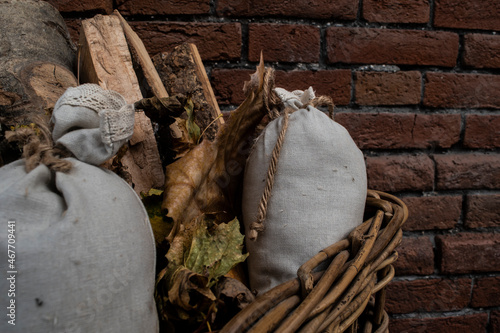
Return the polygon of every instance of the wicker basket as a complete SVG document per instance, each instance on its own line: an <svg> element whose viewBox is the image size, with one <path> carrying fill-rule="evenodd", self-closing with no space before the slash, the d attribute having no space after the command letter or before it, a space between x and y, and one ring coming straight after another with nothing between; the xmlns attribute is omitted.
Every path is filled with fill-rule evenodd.
<svg viewBox="0 0 500 333"><path fill-rule="evenodd" d="M334 244L321 251L299 268L297 278L284 283L259 296L226 324L220 332L315 332L388 332L389 318L384 309L385 301L385 286L394 278L394 269L392 264L397 258L396 248L402 240L402 226L408 215L408 210L404 203L394 196L381 192L369 190L365 210L365 222L351 232L348 238ZM329 267L323 272L312 272L324 260L331 260Z"/></svg>

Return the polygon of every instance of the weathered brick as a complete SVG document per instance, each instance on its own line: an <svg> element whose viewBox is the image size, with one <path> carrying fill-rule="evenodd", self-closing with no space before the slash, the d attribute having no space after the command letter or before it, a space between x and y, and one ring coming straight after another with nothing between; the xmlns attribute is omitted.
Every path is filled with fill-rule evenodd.
<svg viewBox="0 0 500 333"><path fill-rule="evenodd" d="M370 22L402 23L425 23L429 21L430 13L430 6L428 0L386 0L382 1L378 0L363 0L363 18Z"/></svg>
<svg viewBox="0 0 500 333"><path fill-rule="evenodd" d="M409 210L409 216L407 221L403 226L403 230L413 231L441 229L451 229L455 227L460 219L462 208L462 196L456 195L439 195L441 196L419 197L406 197L402 198Z"/></svg>
<svg viewBox="0 0 500 333"><path fill-rule="evenodd" d="M466 118L465 134L464 139L464 146L471 148L482 148L491 149L500 147L500 115L467 115Z"/></svg>
<svg viewBox="0 0 500 333"><path fill-rule="evenodd" d="M245 97L243 90L244 82L250 80L250 76L256 71L237 69L215 69L211 71L211 83L217 100L220 105L228 104L237 105L243 101Z"/></svg>
<svg viewBox="0 0 500 333"><path fill-rule="evenodd" d="M473 285L471 307L489 307L500 306L500 275L495 277L477 278Z"/></svg>
<svg viewBox="0 0 500 333"><path fill-rule="evenodd" d="M473 29L496 30L500 30L500 20L497 19L500 17L500 2L493 0L484 1L468 0L435 0L435 8L434 25L438 27L460 28Z"/></svg>
<svg viewBox="0 0 500 333"><path fill-rule="evenodd" d="M434 157L437 167L437 189L482 189L484 188L493 189L500 188L500 154L492 154L468 153L467 154L435 155Z"/></svg>
<svg viewBox="0 0 500 333"><path fill-rule="evenodd" d="M418 318L391 319L389 325L389 331L399 333L460 333L464 332L471 333L482 333L486 332L488 320L488 313L476 313L478 314L466 315L461 315L450 317L444 317L432 318L426 317Z"/></svg>
<svg viewBox="0 0 500 333"><path fill-rule="evenodd" d="M299 89L304 90L311 86L313 87L317 96L325 95L331 97L335 105L345 105L349 103L351 98L351 71L349 70L339 69L341 70L300 71L296 70L292 71L276 71L276 86L284 88L291 91Z"/></svg>
<svg viewBox="0 0 500 333"><path fill-rule="evenodd" d="M491 328L490 332L493 333L500 333L500 311L491 311L490 324Z"/></svg>
<svg viewBox="0 0 500 333"><path fill-rule="evenodd" d="M327 19L332 19L355 20L358 8L358 0L339 0L335 1L321 0L310 2L293 1L293 2L276 1L258 0L236 1L232 0L219 0L217 4L216 14L229 17L239 16L242 17L265 17L269 16L290 17L306 18Z"/></svg>
<svg viewBox="0 0 500 333"><path fill-rule="evenodd" d="M433 246L429 238L425 236L421 237L413 238L404 237L402 243L397 249L399 255L398 259L394 264L396 275L428 275L434 273L434 257Z"/></svg>
<svg viewBox="0 0 500 333"><path fill-rule="evenodd" d="M210 0L117 0L116 2L118 10L124 15L175 15L180 14L184 15L191 14L208 14L210 10Z"/></svg>
<svg viewBox="0 0 500 333"><path fill-rule="evenodd" d="M493 227L500 227L500 194L479 194L475 195L468 195L466 201L467 209L466 207L465 226L468 228Z"/></svg>
<svg viewBox="0 0 500 333"><path fill-rule="evenodd" d="M447 274L455 274L500 271L500 234L486 233L477 234L473 233L461 233L456 235L436 236L436 244L438 253L441 253L440 266L442 273Z"/></svg>
<svg viewBox="0 0 500 333"><path fill-rule="evenodd" d="M450 311L463 309L469 304L470 298L470 293L472 280L463 278L453 280L449 279L440 278L438 279L426 279L407 281L393 281L387 287L387 292L386 307L389 313L395 313L430 312L433 311Z"/></svg>
<svg viewBox="0 0 500 333"><path fill-rule="evenodd" d="M431 159L426 155L419 155L415 156L405 155L389 156L367 157L366 161L368 181L368 188L378 190L392 192L413 190L414 191L422 191L432 189L434 177L434 165Z"/></svg>
<svg viewBox="0 0 500 333"><path fill-rule="evenodd" d="M419 104L421 96L421 73L417 71L412 71L406 72L401 71L396 73L378 72L356 72L355 98L356 104L365 105L404 105Z"/></svg>
<svg viewBox="0 0 500 333"><path fill-rule="evenodd" d="M418 114L402 113L398 114L390 113L349 113L339 113L335 115L335 120L346 128L357 144L362 149L390 149L413 148L425 148L436 147L449 148L460 140L461 116L458 114L451 115L437 114Z"/></svg>
<svg viewBox="0 0 500 333"><path fill-rule="evenodd" d="M336 105L345 105L349 103L350 99L351 76L349 70L325 70L321 71L276 71L276 85L289 90L306 89L310 86L314 88L317 95L325 95L331 97ZM220 104L231 104L235 105L239 104L244 100L243 87L244 82L249 80L250 76L254 71L250 70L214 69L212 72L212 86Z"/></svg>
<svg viewBox="0 0 500 333"><path fill-rule="evenodd" d="M94 13L109 14L113 11L113 0L47 0L47 2L54 6L58 11L66 13L67 12L81 12L90 11Z"/></svg>
<svg viewBox="0 0 500 333"><path fill-rule="evenodd" d="M169 52L176 46L186 42L196 44L199 51L200 55L203 60L233 60L240 59L241 53L241 27L240 23L203 23L171 22L130 22L131 26L137 33L144 43L150 55L155 55L160 52L165 51Z"/></svg>
<svg viewBox="0 0 500 333"><path fill-rule="evenodd" d="M320 50L320 33L319 28L309 25L276 24L272 23L264 23L260 24L250 24L248 33L249 39L248 45L249 49L248 57L250 61L259 61L262 50L265 61L292 62L318 62Z"/></svg>
<svg viewBox="0 0 500 333"><path fill-rule="evenodd" d="M500 95L497 93L500 89L500 76L484 74L467 74L445 73L434 73L428 72L425 79L424 105L432 107L483 108L500 108Z"/></svg>
<svg viewBox="0 0 500 333"><path fill-rule="evenodd" d="M459 42L458 34L446 32L411 30L331 27L326 30L326 40L329 63L361 63L384 64L430 65L452 67L456 64Z"/></svg>
<svg viewBox="0 0 500 333"><path fill-rule="evenodd" d="M464 40L464 49L463 60L465 65L477 68L500 68L500 36L496 35L474 34L466 34Z"/></svg>

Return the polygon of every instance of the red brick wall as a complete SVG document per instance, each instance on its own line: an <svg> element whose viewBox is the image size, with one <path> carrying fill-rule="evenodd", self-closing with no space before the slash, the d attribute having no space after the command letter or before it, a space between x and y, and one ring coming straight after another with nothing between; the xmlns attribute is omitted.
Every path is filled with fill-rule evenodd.
<svg viewBox="0 0 500 333"><path fill-rule="evenodd" d="M391 315L391 331L396 332L500 332L500 33L500 2L493 0L359 0L314 1L224 0L104 0L51 0L64 15L75 39L78 33L79 19L119 9L142 38L152 55L186 41L196 43L207 68L221 107L228 111L243 100L242 84L254 69L262 49L266 61L277 69L277 84L290 89L304 89L311 85L320 94L332 96L336 104L336 119L347 128L366 156L370 188L395 193L408 204L410 213L397 267L397 277L389 286L387 308Z"/></svg>

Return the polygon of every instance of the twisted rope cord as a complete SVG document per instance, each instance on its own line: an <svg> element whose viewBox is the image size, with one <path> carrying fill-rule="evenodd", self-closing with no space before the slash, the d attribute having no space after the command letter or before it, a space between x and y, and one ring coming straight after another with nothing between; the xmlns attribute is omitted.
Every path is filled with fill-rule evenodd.
<svg viewBox="0 0 500 333"><path fill-rule="evenodd" d="M333 121L334 119L334 108L335 106L332 99L330 97L324 96L320 96L315 98L309 103L309 104L313 106L313 107L322 106L328 106L329 116Z"/></svg>
<svg viewBox="0 0 500 333"><path fill-rule="evenodd" d="M289 123L289 110L287 107L284 111L282 127L272 153L270 163L266 177L266 181L265 188L258 207L258 216L256 220L250 224L249 239L253 241L257 240L259 234L264 231L264 222L266 218L268 204L274 184L279 158ZM313 99L309 104L315 107L318 106L327 106L329 111L329 116L333 121L333 116L334 104L331 98L326 96L320 96ZM266 90L264 90L264 102L269 114L270 118L276 118L279 116L279 112L274 107L272 111L269 106L269 95L278 98L277 96L269 93L269 85L266 86L266 80L264 84ZM276 101L270 101L275 105Z"/></svg>
<svg viewBox="0 0 500 333"><path fill-rule="evenodd" d="M10 142L18 142L23 145L23 151L22 156L25 160L25 170L28 173L37 167L41 163L45 165L50 169L54 171L67 172L72 168L71 162L60 158L59 156L63 155L63 150L53 146L49 130L45 126L38 124L37 127L42 138L41 140L35 129L30 127L23 127L19 128L14 131L9 131L5 133L6 139Z"/></svg>
<svg viewBox="0 0 500 333"><path fill-rule="evenodd" d="M267 207L274 183L276 173L279 159L284 140L288 127L288 117L289 115L288 110L285 110L283 118L283 122L281 130L274 148L272 154L268 171L266 177L266 185L262 196L260 201L259 206L258 216L256 221L251 223L250 226L249 239L253 241L257 239L259 233L263 232L264 228L264 224L263 223L266 218L267 214Z"/></svg>

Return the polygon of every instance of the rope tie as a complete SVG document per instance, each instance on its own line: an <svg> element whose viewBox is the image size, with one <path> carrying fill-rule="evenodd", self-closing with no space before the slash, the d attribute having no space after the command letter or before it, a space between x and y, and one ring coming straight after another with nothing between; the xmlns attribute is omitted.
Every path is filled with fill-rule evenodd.
<svg viewBox="0 0 500 333"><path fill-rule="evenodd" d="M264 224L267 214L267 209L275 179L279 158L287 130L288 130L290 108L285 108L283 118L282 127L272 153L270 163L266 177L266 181L265 188L258 207L258 215L256 221L252 222L249 227L250 231L248 236L251 241L256 241L259 234L265 230ZM333 116L334 104L331 98L326 96L320 96L311 100L309 104L303 106L304 109L309 105L314 107L321 106L327 106L329 111L329 116L333 121ZM272 120L275 112L279 115L279 113L275 108L272 111L269 106L268 95L273 96L279 99L276 94L266 94L267 90L264 90L264 99L265 105ZM276 104L272 101L273 105L277 105L277 101Z"/></svg>
<svg viewBox="0 0 500 333"><path fill-rule="evenodd" d="M314 107L328 107L329 115L329 116L333 121L334 119L334 105L333 101L330 97L324 96L319 96L310 101L310 105ZM304 108L306 107L305 105Z"/></svg>
<svg viewBox="0 0 500 333"><path fill-rule="evenodd" d="M17 142L23 145L23 151L22 156L25 160L25 170L28 173L34 169L40 164L44 164L50 169L54 171L67 172L73 168L71 162L60 158L59 156L63 155L63 150L53 146L50 138L48 129L40 125L37 125L38 132L43 137L43 143L42 141L34 128L28 127L23 127L19 128L14 131L9 131L5 133L6 139L10 142Z"/></svg>
<svg viewBox="0 0 500 333"><path fill-rule="evenodd" d="M275 176L277 169L279 158L287 129L288 129L288 117L289 115L288 110L285 110L283 118L283 122L281 130L274 148L272 154L268 171L266 177L266 185L262 196L260 201L259 206L258 216L256 221L250 224L250 228L249 239L253 241L257 239L259 233L263 232L264 228L264 224L263 223L266 218L268 202L271 195L272 189L274 184Z"/></svg>

